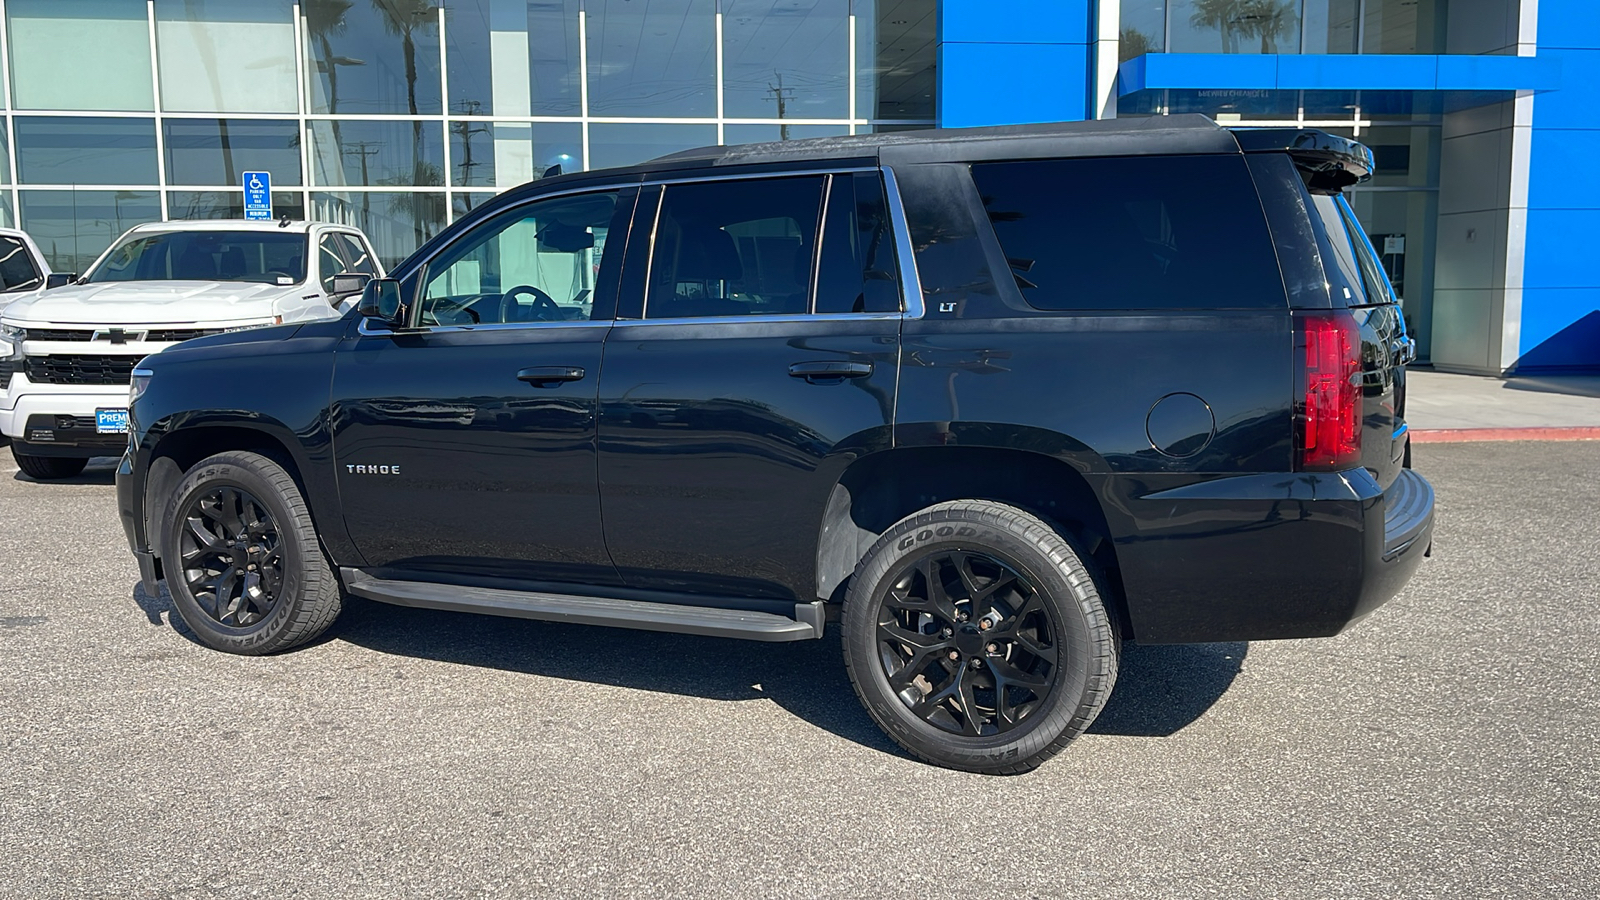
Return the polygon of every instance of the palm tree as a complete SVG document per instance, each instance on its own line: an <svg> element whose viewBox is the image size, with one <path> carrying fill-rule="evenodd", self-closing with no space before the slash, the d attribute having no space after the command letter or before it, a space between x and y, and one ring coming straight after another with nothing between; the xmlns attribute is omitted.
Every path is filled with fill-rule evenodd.
<svg viewBox="0 0 1600 900"><path fill-rule="evenodd" d="M1119 37L1119 63L1148 54L1151 50L1153 42L1150 37L1134 28L1129 27L1121 29Z"/></svg>
<svg viewBox="0 0 1600 900"><path fill-rule="evenodd" d="M429 0L371 0L373 7L380 15L387 30L401 39L402 44L409 114L416 117L419 113L416 90L417 78L415 31L437 26L440 7ZM432 183L423 179L428 175L422 151L423 135L423 123L413 118L413 185ZM418 235L424 232L422 209L414 209L414 226Z"/></svg>
<svg viewBox="0 0 1600 900"><path fill-rule="evenodd" d="M1194 0L1194 9L1190 21L1193 26L1204 29L1217 28L1221 34L1223 53L1238 53L1240 38L1260 38L1262 54L1276 51L1276 38L1289 32L1298 22L1292 2L1273 0Z"/></svg>
<svg viewBox="0 0 1600 900"><path fill-rule="evenodd" d="M1202 29L1219 29L1222 41L1222 53L1237 53L1237 37L1233 24L1243 0L1195 0L1190 22L1194 27Z"/></svg>
<svg viewBox="0 0 1600 900"><path fill-rule="evenodd" d="M361 61L341 59L334 54L331 38L343 35L347 29L346 15L353 5L354 0L304 0L303 8L307 35L317 46L321 61L321 68L326 76L328 85L328 112L336 115L338 111L338 68L345 64L361 64ZM333 119L332 125L335 147L342 147L339 120Z"/></svg>

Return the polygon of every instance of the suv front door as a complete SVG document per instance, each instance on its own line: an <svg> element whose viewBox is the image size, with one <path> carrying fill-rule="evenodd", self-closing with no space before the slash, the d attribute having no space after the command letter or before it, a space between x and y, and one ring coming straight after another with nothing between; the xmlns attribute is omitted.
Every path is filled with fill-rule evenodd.
<svg viewBox="0 0 1600 900"><path fill-rule="evenodd" d="M336 359L331 419L341 499L349 533L369 566L549 582L616 583L600 528L595 452L596 400L603 341L611 326L623 239L637 189L565 195L530 201L492 216L440 250L404 287L415 290L414 329L391 332L354 324ZM610 234L616 234L616 253L605 252Z"/></svg>
<svg viewBox="0 0 1600 900"><path fill-rule="evenodd" d="M617 324L608 338L601 381L600 474L607 546L626 583L634 587L810 602L819 527L833 487L852 460L890 445L900 326L899 287L879 174L866 172L692 182L652 188L640 207L635 233L654 237L630 242Z"/></svg>

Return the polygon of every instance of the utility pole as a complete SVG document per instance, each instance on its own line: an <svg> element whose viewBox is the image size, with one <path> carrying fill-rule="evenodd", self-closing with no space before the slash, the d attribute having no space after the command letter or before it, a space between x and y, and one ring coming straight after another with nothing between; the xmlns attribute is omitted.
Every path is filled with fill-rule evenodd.
<svg viewBox="0 0 1600 900"><path fill-rule="evenodd" d="M461 173L459 184L470 186L472 170L481 164L473 160L471 139L474 135L485 133L490 130L488 126L468 121L451 122L451 130L460 136L463 149L460 165ZM478 100L466 100L461 103L461 114L473 116L477 115L482 105Z"/></svg>
<svg viewBox="0 0 1600 900"><path fill-rule="evenodd" d="M368 158L380 152L383 142L371 141L355 141L348 147L341 147L343 155L358 155L360 159L361 182L362 186L370 186L368 167ZM361 226L364 231L370 227L370 201L368 192L362 191L362 218Z"/></svg>
<svg viewBox="0 0 1600 900"><path fill-rule="evenodd" d="M792 98L792 90L783 87L781 73L775 73L777 81L776 85L769 84L769 92L775 96L777 105L777 117L781 120L786 118L786 102ZM789 138L789 126L785 123L780 125L780 139L786 142Z"/></svg>

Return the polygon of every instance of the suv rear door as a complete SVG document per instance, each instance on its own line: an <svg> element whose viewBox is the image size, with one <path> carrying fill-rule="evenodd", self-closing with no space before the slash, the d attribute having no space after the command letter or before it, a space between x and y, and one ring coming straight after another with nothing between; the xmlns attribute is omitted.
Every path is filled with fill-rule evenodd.
<svg viewBox="0 0 1600 900"><path fill-rule="evenodd" d="M807 602L815 570L818 531L832 488L851 460L889 446L897 377L901 303L880 175L874 171L672 183L646 189L624 267L618 321L608 337L600 382L599 471L606 544L627 585L640 587Z"/></svg>

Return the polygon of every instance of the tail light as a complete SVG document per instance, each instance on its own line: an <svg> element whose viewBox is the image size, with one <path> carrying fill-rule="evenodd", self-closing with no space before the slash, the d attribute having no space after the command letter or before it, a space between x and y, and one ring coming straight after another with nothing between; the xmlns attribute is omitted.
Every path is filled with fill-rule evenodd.
<svg viewBox="0 0 1600 900"><path fill-rule="evenodd" d="M1340 310L1296 315L1296 350L1301 408L1297 416L1297 470L1339 470L1359 465L1361 453L1361 344L1358 326L1348 311Z"/></svg>

